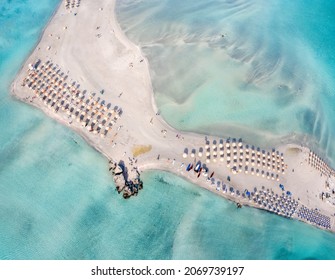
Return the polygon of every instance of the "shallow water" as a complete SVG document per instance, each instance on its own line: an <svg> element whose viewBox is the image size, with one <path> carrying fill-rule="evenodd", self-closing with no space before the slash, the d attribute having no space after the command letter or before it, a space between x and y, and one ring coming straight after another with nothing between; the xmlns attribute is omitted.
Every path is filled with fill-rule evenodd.
<svg viewBox="0 0 335 280"><path fill-rule="evenodd" d="M0 242L0 258L5 259L222 259L335 259L335 240L333 235L296 221L291 221L259 210L247 208L237 209L234 203L225 200L168 173L160 172L149 172L144 175L145 188L136 199L124 200L116 194L109 182L110 178L103 167L104 161L92 151L91 155L97 166L94 170L95 174L86 175L91 171L89 166L83 165L79 167L72 167L72 176L56 179L49 174L48 183L40 181L39 175L34 175L39 182L30 187L25 182L25 190L15 186L21 185L19 180L11 184L11 190L2 192L2 212L6 211L6 215L1 215L2 231ZM56 163L50 165L58 172L66 172L67 166L61 168L57 158ZM81 151L75 160L82 160L81 156L87 156L87 151ZM80 146L85 144L79 140Z"/></svg>
<svg viewBox="0 0 335 280"><path fill-rule="evenodd" d="M181 1L173 0L125 1L118 1L117 13L120 24L130 39L141 46L143 51L149 60L157 104L166 120L179 129L188 130L224 136L242 137L251 143L272 145L280 140L285 141L289 138L299 142L308 143L334 161L335 157L334 127L335 113L332 105L335 101L334 90L334 81L335 59L333 55L335 43L335 21L333 16L335 9L335 1L300 0L296 1L256 0L245 0Z"/></svg>
<svg viewBox="0 0 335 280"><path fill-rule="evenodd" d="M148 172L143 174L144 188L136 199L125 200L115 192L112 178L108 172L107 160L86 144L84 140L71 131L50 119L38 110L16 101L9 96L9 86L20 66L35 44L42 29L59 1L54 0L32 1L16 1L1 1L0 26L0 132L0 186L0 259L335 259L335 240L334 235L296 221L291 221L256 209L244 208L237 210L235 205L176 176L163 172Z"/></svg>

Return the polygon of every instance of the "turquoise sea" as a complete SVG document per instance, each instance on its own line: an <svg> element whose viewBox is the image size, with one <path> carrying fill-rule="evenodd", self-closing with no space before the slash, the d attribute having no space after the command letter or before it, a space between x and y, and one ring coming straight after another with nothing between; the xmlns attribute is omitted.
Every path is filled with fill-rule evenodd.
<svg viewBox="0 0 335 280"><path fill-rule="evenodd" d="M0 259L335 259L335 235L299 222L285 219L263 211L248 208L236 209L234 204L169 173L152 171L143 175L145 187L136 199L125 200L116 193L108 168L107 160L89 146L76 134L50 119L38 110L12 99L9 94L10 85L20 67L38 40L43 28L59 3L58 0L25 1L17 0L0 0ZM132 40L141 46L149 59L156 98L163 115L172 124L183 129L211 132L215 127L207 127L205 120L213 120L216 126L231 133L228 123L239 124L244 137L252 136L245 128L246 123L257 134L275 138L296 131L313 139L331 157L332 134L331 119L333 114L330 70L333 62L329 56L333 42L328 33L332 30L332 0L322 4L316 2L286 1L169 1L119 1L117 8L121 25ZM321 28L305 44L312 53L316 42L320 43L314 58L297 53L292 47L298 47L297 43L287 42L277 33L288 23L296 40L312 30L310 26L292 24L297 6L305 7L303 13L310 13L309 25L318 24L316 16L320 15ZM277 55L281 63L271 73L264 73L264 63L272 64L270 48L278 47L271 37L283 40ZM256 14L260 21L272 16L280 10L283 18L264 23L251 20ZM290 59L296 77L306 75L314 78L297 81L287 73ZM281 74L283 87L275 91L269 91ZM221 102L223 115L218 114L218 105L208 102L214 98ZM227 47L221 45L220 33L227 34ZM292 98L292 88L299 85L303 90ZM230 53L238 45L241 49L236 58ZM260 63L258 76L250 65ZM310 75L306 65L313 62L320 71L311 67ZM308 129L315 114L314 133ZM267 125L269 115L273 115L274 125ZM323 32L323 42L318 41L319 32ZM288 12L284 14L282 3L286 3ZM252 100L257 97L262 98L263 104ZM292 122L284 122L290 113ZM238 106L239 102L244 104L244 111ZM212 115L206 113L213 106ZM241 3L234 8L228 5ZM264 122L259 122L264 112ZM310 87L321 90L312 92ZM269 35L272 23L274 31ZM283 103L275 106L275 100ZM325 11L329 12L329 17L324 16ZM280 109L285 117L280 118ZM299 114L308 115L299 119ZM227 102L235 106L234 111ZM256 116L250 119L251 112Z"/></svg>

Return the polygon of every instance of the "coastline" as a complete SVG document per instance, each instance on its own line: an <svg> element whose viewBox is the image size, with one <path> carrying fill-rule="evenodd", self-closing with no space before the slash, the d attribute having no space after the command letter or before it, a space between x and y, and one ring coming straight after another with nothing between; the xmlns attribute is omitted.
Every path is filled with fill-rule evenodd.
<svg viewBox="0 0 335 280"><path fill-rule="evenodd" d="M28 54L20 67L16 73L14 80L11 82L9 87L8 91L12 93L14 92L13 88L16 77L20 72L24 71L23 67L27 64L29 59L34 52L36 48L37 45L39 44L43 37L46 29L56 15L59 9L63 2L62 0L59 0L59 2L52 13L46 24L43 28L39 36L36 44L31 50ZM19 99L18 95L16 98ZM13 94L10 95L13 96Z"/></svg>
<svg viewBox="0 0 335 280"><path fill-rule="evenodd" d="M189 173L179 166L183 163L193 162L197 157L182 157L185 147L190 149L205 146L205 136L190 132L181 132L168 125L166 121L156 114L157 110L152 88L148 62L141 52L140 48L128 40L116 20L115 13L115 1L103 1L97 4L84 2L77 10L77 15L66 10L62 1L45 28L36 47L24 63L11 87L12 94L15 98L41 109L45 114L79 133L90 145L110 159L118 161L132 155L131 149L135 145L152 145L153 149L148 153L140 155L137 159L137 164L140 171L155 169L169 171L228 199L258 208L263 208L247 199L219 191L202 176L198 179L193 172ZM31 98L33 94L27 87L21 87L22 81L26 75L29 63L33 63L40 58L43 62L49 59L58 64L64 72L68 71L73 80L78 81L90 92L99 92L102 88L107 90L104 94L98 96L124 109L124 115L117 121L118 131L115 127L110 138L98 138L76 123L69 123L67 117L53 112L36 99ZM242 192L255 186L271 189L278 183L242 174L232 175L230 168L223 168L218 164L211 163L207 166L215 172L217 181L225 181L228 176L232 177L232 185ZM335 230L332 210L317 198L312 198L305 193L305 181L301 181L293 172L286 172L285 176L281 175L280 182L290 186L290 191L301 199L302 204L310 208L318 208L327 215L331 216L332 224L331 231ZM303 176L308 173L306 181L312 180L313 184L309 190L316 186L316 194L324 187L324 181L318 179L319 173L312 170L306 165L301 166L303 161L296 160L294 155L285 161L291 170L299 169ZM280 145L277 150L286 154L287 150L292 149L291 144ZM305 159L307 151L297 145L292 146L301 148L301 155ZM88 22L83 19L91 14L92 22ZM277 188L272 190L277 194L281 195L282 191ZM73 37L81 31L85 36ZM111 140L118 145L111 147ZM174 137L181 133L182 139ZM157 155L161 155L160 160L156 159ZM102 34L101 38L95 35ZM125 93L119 97L120 92ZM219 137L207 137L213 139Z"/></svg>

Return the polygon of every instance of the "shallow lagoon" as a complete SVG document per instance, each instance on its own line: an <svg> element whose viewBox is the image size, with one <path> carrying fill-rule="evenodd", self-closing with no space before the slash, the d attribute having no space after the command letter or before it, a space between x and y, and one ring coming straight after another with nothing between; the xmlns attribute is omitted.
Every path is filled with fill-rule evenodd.
<svg viewBox="0 0 335 280"><path fill-rule="evenodd" d="M280 142L294 141L308 144L333 162L335 158L334 126L335 112L332 105L335 101L334 90L334 79L335 61L334 56L335 38L334 1L321 2L316 0L281 1L247 0L180 1L174 0L126 1L118 1L117 12L119 22L129 38L141 47L149 61L156 101L163 115L170 124L181 129L226 136L242 137L247 141L254 144L271 146Z"/></svg>

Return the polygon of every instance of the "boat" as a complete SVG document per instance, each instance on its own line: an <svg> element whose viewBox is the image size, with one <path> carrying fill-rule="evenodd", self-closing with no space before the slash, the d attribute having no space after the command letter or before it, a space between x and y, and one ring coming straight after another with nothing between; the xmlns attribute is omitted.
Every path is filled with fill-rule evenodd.
<svg viewBox="0 0 335 280"><path fill-rule="evenodd" d="M200 170L201 164L202 163L198 163L194 169L195 172L198 172Z"/></svg>
<svg viewBox="0 0 335 280"><path fill-rule="evenodd" d="M193 167L193 164L189 163L187 167L186 166L186 171L190 171Z"/></svg>

